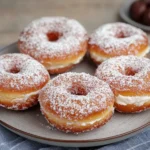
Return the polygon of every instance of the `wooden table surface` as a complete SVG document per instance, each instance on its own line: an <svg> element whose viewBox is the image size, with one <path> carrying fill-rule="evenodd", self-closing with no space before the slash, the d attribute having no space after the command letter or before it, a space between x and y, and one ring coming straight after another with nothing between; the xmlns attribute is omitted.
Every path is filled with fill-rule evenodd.
<svg viewBox="0 0 150 150"><path fill-rule="evenodd" d="M28 1L22 0L0 0L0 45L3 46L7 45L17 40L20 32L25 26L33 20L44 16L65 16L76 19L83 24L88 31L90 33L99 26L105 23L119 21L118 12L119 14L119 9L121 5L125 0L26 0Z"/></svg>

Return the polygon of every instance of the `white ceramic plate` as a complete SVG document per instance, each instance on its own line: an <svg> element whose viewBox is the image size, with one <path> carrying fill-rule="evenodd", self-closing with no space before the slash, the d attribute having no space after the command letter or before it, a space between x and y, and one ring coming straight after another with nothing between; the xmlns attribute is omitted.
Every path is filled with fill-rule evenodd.
<svg viewBox="0 0 150 150"><path fill-rule="evenodd" d="M13 111L5 109L1 107L0 110L0 124L1 124L10 130L22 136L35 141L52 145L72 147L86 147L103 145L123 140L139 132L143 129L150 126L150 110L137 114L123 114L115 112L114 116L112 118L107 124L100 128L89 132L83 133L77 135L71 134L67 134L51 128L44 118L41 114L39 108L39 106L37 106L25 111ZM96 67L87 59L84 60L84 61L75 67L72 71L77 72L86 72L92 74L94 74ZM0 55L2 54L9 53L18 52L17 45L16 43L6 47L0 51Z"/></svg>
<svg viewBox="0 0 150 150"><path fill-rule="evenodd" d="M129 11L131 4L135 1L137 0L125 0L125 1L120 9L120 15L123 20L128 23L132 25L142 29L146 31L150 31L150 26L147 26L134 21L135 20L132 20L129 14Z"/></svg>

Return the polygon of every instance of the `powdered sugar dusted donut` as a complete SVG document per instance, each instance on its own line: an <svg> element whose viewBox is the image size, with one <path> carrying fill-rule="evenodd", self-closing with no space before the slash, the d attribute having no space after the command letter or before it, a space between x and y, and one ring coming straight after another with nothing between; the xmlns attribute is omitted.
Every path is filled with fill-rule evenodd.
<svg viewBox="0 0 150 150"><path fill-rule="evenodd" d="M63 131L76 133L94 129L101 126L107 122L111 117L113 113L114 96L108 84L102 81L95 77L85 73L66 73L58 76L51 80L43 89L40 93L39 98L42 113L43 113L49 123L53 125L57 128Z"/></svg>
<svg viewBox="0 0 150 150"><path fill-rule="evenodd" d="M64 17L45 17L34 21L25 28L21 34L19 40L18 45L21 52L27 54L31 56L43 64L51 74L55 74L67 71L68 70L81 61L87 50L87 33L83 26L77 21L73 19L69 19Z"/></svg>
<svg viewBox="0 0 150 150"><path fill-rule="evenodd" d="M105 81L109 84L113 91L116 97L115 106L118 111L127 113L134 112L139 112L146 109L150 108L150 61L149 59L135 56L122 56L118 57L112 58L104 62L100 65L96 71L96 76L100 79L104 80Z"/></svg>
<svg viewBox="0 0 150 150"><path fill-rule="evenodd" d="M38 62L29 56L27 55L21 54L17 54L13 53L15 54L5 54L0 56L0 105L9 109L19 110L23 110L28 108L36 104L37 104L38 100L37 99L39 91L40 90L44 87L49 80L50 79L49 74L43 65L42 65Z"/></svg>
<svg viewBox="0 0 150 150"><path fill-rule="evenodd" d="M115 56L128 55L145 56L149 51L148 42L148 38L146 34L141 30L137 28L127 24L123 23L109 23L111 24L106 24L98 28L90 37L89 43L89 47L90 55L94 62L98 64L107 59Z"/></svg>

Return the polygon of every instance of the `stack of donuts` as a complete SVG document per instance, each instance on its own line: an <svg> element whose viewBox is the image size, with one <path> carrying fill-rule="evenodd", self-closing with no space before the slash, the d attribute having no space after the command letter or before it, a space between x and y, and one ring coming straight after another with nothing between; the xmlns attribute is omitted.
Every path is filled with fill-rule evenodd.
<svg viewBox="0 0 150 150"><path fill-rule="evenodd" d="M114 109L119 112L124 113L134 113L146 110L150 107L150 60L144 56L149 52L148 39L146 33L139 29L124 23L111 23L103 25L97 28L89 37L84 27L76 20L63 17L44 17L30 23L21 33L18 42L18 47L21 53L5 54L0 56L0 106L14 110L24 110L36 105L39 101L41 112L49 123L62 131L76 133L92 130L101 126L108 122L114 113ZM84 56L90 58L97 66L94 76L86 73L67 72L76 65L80 63ZM51 80L49 76L53 74L57 75Z"/></svg>

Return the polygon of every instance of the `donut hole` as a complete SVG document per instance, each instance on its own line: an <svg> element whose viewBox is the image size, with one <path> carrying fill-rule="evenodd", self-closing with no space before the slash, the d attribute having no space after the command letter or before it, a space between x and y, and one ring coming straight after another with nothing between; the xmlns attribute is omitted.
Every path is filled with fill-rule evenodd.
<svg viewBox="0 0 150 150"><path fill-rule="evenodd" d="M15 67L13 68L12 68L7 72L11 73L16 74L20 72L20 69Z"/></svg>
<svg viewBox="0 0 150 150"><path fill-rule="evenodd" d="M128 38L129 36L129 35L122 33L124 32L120 32L114 36L119 39L124 38Z"/></svg>
<svg viewBox="0 0 150 150"><path fill-rule="evenodd" d="M48 34L47 32L47 37L49 41L54 42L55 42L60 39L60 36L61 38L62 34L58 32L49 32Z"/></svg>
<svg viewBox="0 0 150 150"><path fill-rule="evenodd" d="M125 71L125 75L130 76L134 76L137 72L138 74L137 70L133 70L132 68L126 68Z"/></svg>
<svg viewBox="0 0 150 150"><path fill-rule="evenodd" d="M85 96L87 95L87 92L84 86L77 84L72 84L72 85L68 90L72 95Z"/></svg>

